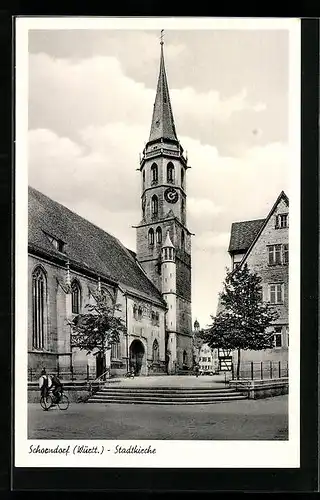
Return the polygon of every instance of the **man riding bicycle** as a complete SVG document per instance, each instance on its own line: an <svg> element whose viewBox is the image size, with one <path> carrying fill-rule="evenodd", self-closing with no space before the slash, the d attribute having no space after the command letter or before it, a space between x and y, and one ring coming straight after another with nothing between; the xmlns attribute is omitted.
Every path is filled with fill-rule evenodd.
<svg viewBox="0 0 320 500"><path fill-rule="evenodd" d="M39 380L39 385L41 393L41 397L46 398L51 390L54 400L54 402L57 403L60 401L62 395L63 389L62 383L56 375L47 375L45 367L41 373Z"/></svg>
<svg viewBox="0 0 320 500"><path fill-rule="evenodd" d="M56 375L52 375L51 378L52 386L52 394L54 397L54 402L58 403L60 401L62 394L63 390L63 386L61 382L57 376Z"/></svg>

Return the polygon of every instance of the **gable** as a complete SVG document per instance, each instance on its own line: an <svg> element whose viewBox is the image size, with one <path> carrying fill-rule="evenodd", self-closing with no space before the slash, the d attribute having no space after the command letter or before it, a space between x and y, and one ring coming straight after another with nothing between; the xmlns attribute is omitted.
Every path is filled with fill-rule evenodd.
<svg viewBox="0 0 320 500"><path fill-rule="evenodd" d="M279 228L277 223L279 215L288 214L289 218L289 204L288 199L284 193L281 193L266 219L254 241L252 242L251 246L241 262L241 266L246 261L249 267L253 267L258 271L266 266L268 262L268 246L280 244L288 244L289 236L289 231L288 227L284 228Z"/></svg>

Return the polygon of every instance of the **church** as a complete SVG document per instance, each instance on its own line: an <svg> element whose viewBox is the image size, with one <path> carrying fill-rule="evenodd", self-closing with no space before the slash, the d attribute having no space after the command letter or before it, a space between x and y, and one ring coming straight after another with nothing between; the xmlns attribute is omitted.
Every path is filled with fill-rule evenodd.
<svg viewBox="0 0 320 500"><path fill-rule="evenodd" d="M187 227L186 213L187 193L187 160L176 133L165 66L163 44L161 39L160 67L149 138L141 155L139 168L141 179L141 217L136 226L136 252L129 250L116 238L29 185L28 198L28 368L30 381L38 376L44 366L48 372L54 372L64 379L94 379L108 372L113 376L124 376L132 365L137 375L173 374L191 370L193 366L191 311L191 234ZM119 304L122 318L126 326L126 333L121 335L118 343L101 355L88 354L72 345L69 320L86 311L86 305L94 303L96 293L103 293L110 304Z"/></svg>

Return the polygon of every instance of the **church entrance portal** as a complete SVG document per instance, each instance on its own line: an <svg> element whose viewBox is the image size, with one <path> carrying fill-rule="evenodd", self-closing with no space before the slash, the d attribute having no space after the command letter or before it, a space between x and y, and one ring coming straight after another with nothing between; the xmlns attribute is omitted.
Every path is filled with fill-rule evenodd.
<svg viewBox="0 0 320 500"><path fill-rule="evenodd" d="M139 375L140 374L143 361L143 357L145 352L144 347L141 341L137 340L135 340L131 343L130 348L130 353L129 351L130 359L130 366L134 371L135 375Z"/></svg>
<svg viewBox="0 0 320 500"><path fill-rule="evenodd" d="M106 363L105 354L100 352L96 355L96 377L101 377L99 376L104 375L103 379L105 379Z"/></svg>

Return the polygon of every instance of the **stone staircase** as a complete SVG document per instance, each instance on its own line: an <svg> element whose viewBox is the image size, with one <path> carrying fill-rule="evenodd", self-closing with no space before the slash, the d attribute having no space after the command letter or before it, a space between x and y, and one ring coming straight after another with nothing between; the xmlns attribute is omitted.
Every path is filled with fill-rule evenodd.
<svg viewBox="0 0 320 500"><path fill-rule="evenodd" d="M131 387L127 386L117 387L111 387L106 385L90 397L86 403L98 403L137 404L176 405L214 404L215 403L247 399L247 396L233 388L226 387L224 388L187 387L152 387L140 386Z"/></svg>

